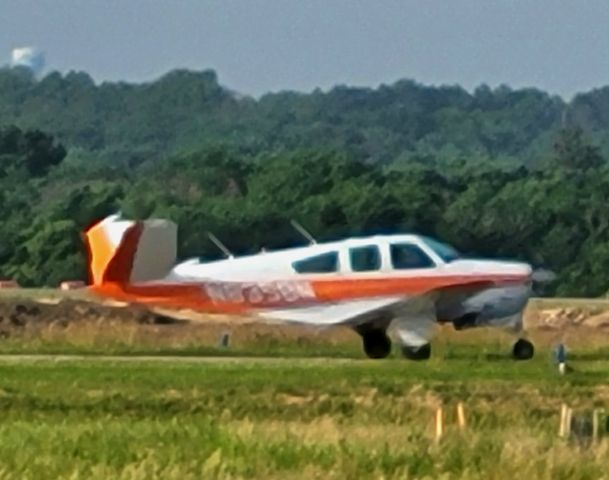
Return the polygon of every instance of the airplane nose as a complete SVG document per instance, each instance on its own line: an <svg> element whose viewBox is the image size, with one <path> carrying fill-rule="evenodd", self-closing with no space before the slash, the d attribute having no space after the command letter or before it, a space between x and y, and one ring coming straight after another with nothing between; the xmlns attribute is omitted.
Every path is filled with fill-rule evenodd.
<svg viewBox="0 0 609 480"><path fill-rule="evenodd" d="M504 273L513 275L517 275L525 277L531 277L533 273L533 269L530 265L526 263L514 262L503 264L502 269Z"/></svg>
<svg viewBox="0 0 609 480"><path fill-rule="evenodd" d="M503 264L500 269L501 273L509 276L518 278L519 283L521 282L526 285L531 286L533 281L533 270L532 266L526 263L522 262L511 262Z"/></svg>

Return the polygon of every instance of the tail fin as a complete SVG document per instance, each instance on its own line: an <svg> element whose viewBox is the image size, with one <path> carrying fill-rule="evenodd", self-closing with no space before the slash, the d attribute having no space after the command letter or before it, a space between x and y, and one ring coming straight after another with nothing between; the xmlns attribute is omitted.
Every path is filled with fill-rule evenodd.
<svg viewBox="0 0 609 480"><path fill-rule="evenodd" d="M177 226L172 222L165 220L155 220L138 221L120 220L119 215L112 215L94 225L86 231L86 239L89 250L89 268L92 284L99 285L106 283L116 283L125 284L162 278L167 275L175 263L177 246Z"/></svg>

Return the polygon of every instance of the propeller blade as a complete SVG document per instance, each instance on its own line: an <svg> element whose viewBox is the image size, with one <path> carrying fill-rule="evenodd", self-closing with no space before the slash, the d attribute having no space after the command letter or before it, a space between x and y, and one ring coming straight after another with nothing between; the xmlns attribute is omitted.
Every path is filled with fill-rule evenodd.
<svg viewBox="0 0 609 480"><path fill-rule="evenodd" d="M557 277L556 273L550 270L544 269L537 269L533 271L531 278L534 282L539 283L545 283L554 281Z"/></svg>

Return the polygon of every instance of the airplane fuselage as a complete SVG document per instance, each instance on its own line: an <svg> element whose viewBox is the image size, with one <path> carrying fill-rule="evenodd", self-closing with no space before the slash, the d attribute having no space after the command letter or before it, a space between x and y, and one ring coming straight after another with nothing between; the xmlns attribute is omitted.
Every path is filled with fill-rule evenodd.
<svg viewBox="0 0 609 480"><path fill-rule="evenodd" d="M433 298L438 320L454 322L457 328L488 325L496 326L517 324L530 295L531 266L523 263L476 259L444 258L427 243L425 237L413 235L390 235L355 239L208 262L190 260L177 265L166 278L184 281L205 282L205 293L216 303L233 303L265 309L279 309L289 321L292 308L297 318L301 318L304 310L315 308L316 320L325 323L333 323L330 317L323 322L323 304L336 311L336 303L353 301L364 302L384 298L407 296L414 297L427 294ZM396 266L392 249L396 246L410 246L421 257ZM363 249L378 250L378 258L365 260L362 265L354 264L353 251L357 252ZM328 271L298 271L298 267L333 254L337 257L327 265L313 265L308 269Z"/></svg>
<svg viewBox="0 0 609 480"><path fill-rule="evenodd" d="M195 309L203 312L252 314L267 318L316 325L343 325L351 327L362 336L366 353L378 359L389 354L390 344L386 331L394 330L404 349L419 349L428 344L433 327L438 322L452 322L458 329L479 326L510 326L519 331L522 326L522 314L531 292L532 267L525 263L463 258L451 247L430 238L417 235L389 235L357 238L207 262L192 259L175 265L176 225L163 219L138 222L120 220L114 215L97 224L86 232L92 254L90 267L94 283L91 288L94 293L126 301L154 306Z"/></svg>

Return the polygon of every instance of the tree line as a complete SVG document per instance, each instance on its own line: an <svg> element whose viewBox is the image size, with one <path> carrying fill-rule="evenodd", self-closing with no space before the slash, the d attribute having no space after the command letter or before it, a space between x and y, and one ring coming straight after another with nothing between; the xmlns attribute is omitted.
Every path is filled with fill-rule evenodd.
<svg viewBox="0 0 609 480"><path fill-rule="evenodd" d="M465 255L520 259L558 272L558 279L543 293L556 295L603 296L609 288L609 215L606 205L609 194L609 167L600 148L578 128L561 129L552 138L550 149L532 165L488 161L484 159L456 157L453 161L413 161L384 164L362 161L346 149L325 146L249 152L233 145L207 146L170 155L162 161L133 164L118 162L70 162L70 153L52 136L37 130L24 130L15 126L0 128L0 204L4 213L0 220L0 276L14 278L26 286L55 286L64 279L86 279L86 259L81 232L94 221L119 210L128 218L164 217L179 224L179 257L217 258L220 254L207 238L208 230L219 236L237 255L305 243L289 222L293 219L301 223L320 241L355 235L411 231L436 237L454 245Z"/></svg>
<svg viewBox="0 0 609 480"><path fill-rule="evenodd" d="M569 102L534 88L512 90L507 86L491 88L483 84L470 93L459 86L431 87L406 79L376 88L359 88L340 85L326 91L316 90L309 93L285 92L270 93L257 98L242 96L221 85L214 71L173 70L154 81L142 83L104 82L96 84L86 72L50 73L39 80L24 68L0 68L0 124L13 124L26 130L39 129L52 135L68 148L68 163L121 163L132 167L165 159L185 151L198 151L220 143L247 155L322 147L347 153L352 158L369 163L389 164L424 163L449 163L459 158L478 159L505 164L535 166L552 147L553 140L561 127L581 126L606 156L609 152L609 87L582 93Z"/></svg>

